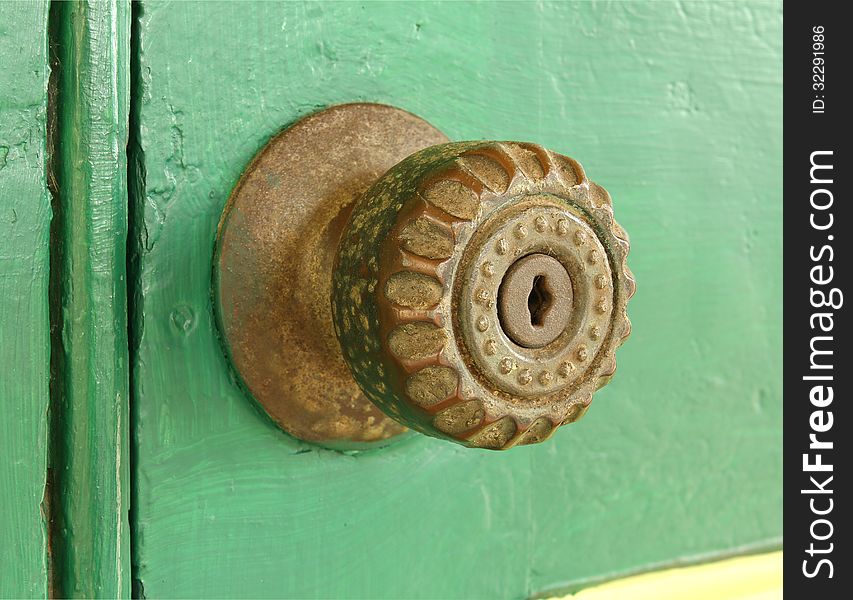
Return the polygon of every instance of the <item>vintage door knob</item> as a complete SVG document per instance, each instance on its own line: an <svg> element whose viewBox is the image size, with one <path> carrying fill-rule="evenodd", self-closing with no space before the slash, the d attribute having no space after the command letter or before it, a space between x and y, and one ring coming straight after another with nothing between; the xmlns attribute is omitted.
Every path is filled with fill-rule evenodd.
<svg viewBox="0 0 853 600"><path fill-rule="evenodd" d="M546 440L559 425L576 421L588 408L593 392L609 381L615 369L615 351L631 331L625 307L636 286L626 263L628 236L614 220L611 199L604 189L588 180L578 162L531 143L485 141L449 143L427 123L401 110L372 103L335 107L308 117L273 139L252 164L233 193L220 225L214 281L215 302L225 345L245 386L280 426L300 438L335 447L352 447L394 436L402 428L381 416L376 407L405 427L468 446L499 449ZM340 370L344 360L358 388ZM332 326L343 352L330 343Z"/></svg>

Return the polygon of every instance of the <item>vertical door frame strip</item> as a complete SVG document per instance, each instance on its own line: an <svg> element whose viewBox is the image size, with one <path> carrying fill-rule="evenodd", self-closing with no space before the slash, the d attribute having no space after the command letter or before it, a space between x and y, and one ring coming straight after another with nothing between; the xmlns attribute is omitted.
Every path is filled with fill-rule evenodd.
<svg viewBox="0 0 853 600"><path fill-rule="evenodd" d="M53 2L51 8L51 41L57 60L53 170L56 189L54 225L50 252L55 253L52 298L54 315L51 473L51 536L54 597L125 598L130 596L128 370L126 260L127 220L127 173L126 150L128 132L130 0Z"/></svg>

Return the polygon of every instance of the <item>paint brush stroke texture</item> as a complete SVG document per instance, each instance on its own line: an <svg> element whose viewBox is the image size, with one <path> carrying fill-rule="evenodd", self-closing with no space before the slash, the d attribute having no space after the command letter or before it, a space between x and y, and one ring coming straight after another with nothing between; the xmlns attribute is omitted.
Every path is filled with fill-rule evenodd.
<svg viewBox="0 0 853 600"><path fill-rule="evenodd" d="M240 3L144 3L135 14L138 47L133 118L138 125L132 200L138 219L134 242L134 432L138 449L135 471L134 575L149 597L525 597L540 591L681 561L779 545L781 533L781 188L781 4L777 3ZM547 444L495 455L416 436L388 450L349 456L308 448L279 432L241 395L219 348L209 303L214 232L227 196L250 159L279 128L325 105L351 101L379 101L414 111L456 139L525 139L576 157L594 180L607 187L633 243L631 264L640 287L629 310L635 333L620 353L619 371L581 423L561 429Z"/></svg>
<svg viewBox="0 0 853 600"><path fill-rule="evenodd" d="M48 65L48 2L4 3L0 3L0 166L0 365L0 533L0 598L46 597L48 592L47 507L43 505L47 473L50 333L48 298L51 204L47 184L46 140Z"/></svg>

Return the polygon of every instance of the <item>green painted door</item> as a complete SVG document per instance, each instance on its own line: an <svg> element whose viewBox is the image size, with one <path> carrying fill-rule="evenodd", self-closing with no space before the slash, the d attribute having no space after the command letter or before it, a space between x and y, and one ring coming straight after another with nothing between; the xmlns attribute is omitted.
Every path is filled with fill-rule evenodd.
<svg viewBox="0 0 853 600"><path fill-rule="evenodd" d="M781 2L365 2L56 2L0 3L0 374L0 597L73 597L526 598L652 569L781 547ZM454 139L515 139L534 142L581 160L590 178L606 187L633 242L629 263L639 287L628 308L634 333L618 354L619 370L581 422L559 430L549 442L499 453L470 449L417 435L380 450L344 454L307 445L280 432L240 389L219 344L211 307L210 282L216 227L226 200L249 160L281 128L325 106L352 101L382 102L417 113Z"/></svg>
<svg viewBox="0 0 853 600"><path fill-rule="evenodd" d="M0 132L0 544L0 597L45 597L48 585L48 538L43 503L47 478L50 336L48 289L50 270L49 239L51 208L46 169L47 80L48 74L47 3L23 5L0 3Z"/></svg>
<svg viewBox="0 0 853 600"><path fill-rule="evenodd" d="M517 598L667 564L776 547L781 544L781 6L777 3L206 3L143 3L135 9L131 117L132 300L133 572L138 593L151 597ZM322 107L354 100L393 104L420 115L455 139L516 139L532 141L579 159L592 179L605 185L632 240L630 263L639 285L629 309L635 332L619 354L619 371L580 423L562 429L546 444L499 453L471 450L419 436L383 450L346 455L305 445L277 431L238 388L217 342L209 291L214 233L224 204L246 163L280 128Z"/></svg>
<svg viewBox="0 0 853 600"><path fill-rule="evenodd" d="M128 207L126 154L129 101L129 44L130 4L121 1L31 2L0 2L0 305L0 535L0 598L91 597L127 597L130 593L129 483L128 352L125 258Z"/></svg>

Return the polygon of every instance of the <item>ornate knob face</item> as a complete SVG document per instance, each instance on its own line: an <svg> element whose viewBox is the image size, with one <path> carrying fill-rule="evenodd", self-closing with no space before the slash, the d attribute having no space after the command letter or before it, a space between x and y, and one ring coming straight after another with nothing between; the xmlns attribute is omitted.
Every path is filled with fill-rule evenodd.
<svg viewBox="0 0 853 600"><path fill-rule="evenodd" d="M626 262L629 238L614 219L610 196L604 189L588 180L578 162L532 144L509 142L461 142L433 146L413 154L388 171L358 200L341 237L332 278L332 305L335 330L353 377L370 400L397 421L423 433L475 447L498 449L544 441L558 426L577 420L589 406L593 392L606 383L615 371L615 351L631 331L625 305L636 289Z"/></svg>

